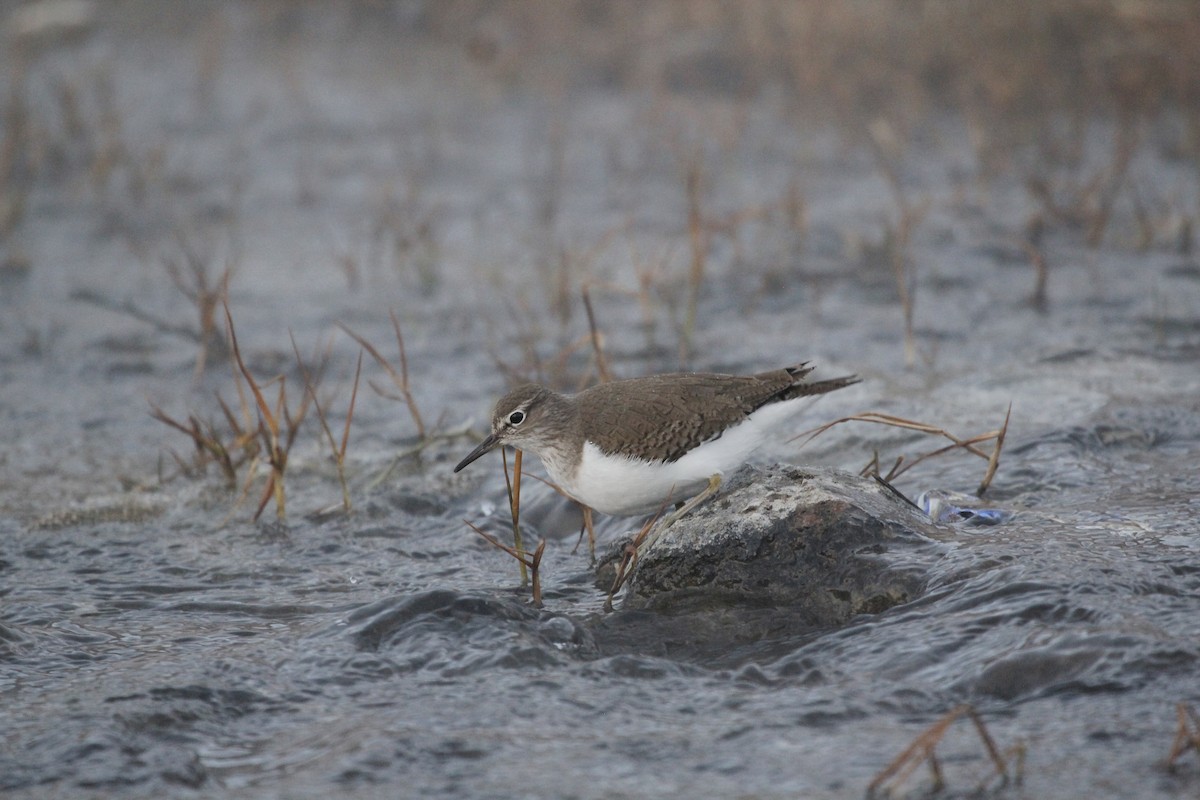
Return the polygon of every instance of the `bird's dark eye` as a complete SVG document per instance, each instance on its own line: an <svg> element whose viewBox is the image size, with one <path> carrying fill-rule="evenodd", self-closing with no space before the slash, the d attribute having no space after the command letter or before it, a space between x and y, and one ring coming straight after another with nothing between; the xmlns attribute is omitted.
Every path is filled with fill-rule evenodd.
<svg viewBox="0 0 1200 800"><path fill-rule="evenodd" d="M510 425L517 426L524 422L526 415L523 411L518 410L513 412L508 416L507 420Z"/></svg>

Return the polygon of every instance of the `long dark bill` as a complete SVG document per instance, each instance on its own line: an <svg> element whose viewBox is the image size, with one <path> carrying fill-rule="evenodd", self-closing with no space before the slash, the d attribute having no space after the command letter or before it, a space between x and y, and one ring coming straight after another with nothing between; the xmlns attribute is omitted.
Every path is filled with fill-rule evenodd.
<svg viewBox="0 0 1200 800"><path fill-rule="evenodd" d="M499 438L497 434L493 433L488 436L457 465L453 471L456 473L483 455L489 452L499 444Z"/></svg>

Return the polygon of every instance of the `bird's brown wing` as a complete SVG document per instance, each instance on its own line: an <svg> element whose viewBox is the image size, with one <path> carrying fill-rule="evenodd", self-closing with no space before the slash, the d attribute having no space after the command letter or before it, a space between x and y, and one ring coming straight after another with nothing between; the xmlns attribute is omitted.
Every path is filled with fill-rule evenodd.
<svg viewBox="0 0 1200 800"><path fill-rule="evenodd" d="M719 436L725 429L746 419L753 411L775 400L788 398L788 393L807 369L792 368L745 376L704 373L682 373L650 376L601 384L580 393L577 398L586 437L607 453L670 462L678 459L695 446Z"/></svg>

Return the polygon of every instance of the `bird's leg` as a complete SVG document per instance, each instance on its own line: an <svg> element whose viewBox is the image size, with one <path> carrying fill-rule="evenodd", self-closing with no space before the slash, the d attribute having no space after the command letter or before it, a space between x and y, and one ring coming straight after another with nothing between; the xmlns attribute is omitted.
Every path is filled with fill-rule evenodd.
<svg viewBox="0 0 1200 800"><path fill-rule="evenodd" d="M677 504L676 510L660 524L656 525L657 515L646 522L630 544L624 548L615 579L604 606L606 612L612 611L612 601L615 594L630 577L638 562L639 554L654 543L669 526L702 503L718 491L722 482L720 473L711 476L705 489L685 503Z"/></svg>
<svg viewBox="0 0 1200 800"><path fill-rule="evenodd" d="M589 552L591 563L595 564L595 536L592 515L592 509L586 505L582 507L583 519L583 523L588 535L589 548Z"/></svg>
<svg viewBox="0 0 1200 800"><path fill-rule="evenodd" d="M573 555L578 549L579 545L582 541L585 530L588 535L590 557L593 564L595 563L595 536L591 508L583 504L579 504L582 514L582 523L579 535L579 539L572 551Z"/></svg>
<svg viewBox="0 0 1200 800"><path fill-rule="evenodd" d="M606 613L613 612L613 597L622 586L636 564L637 558L637 548L636 539L624 547L615 578L607 597L603 608Z"/></svg>
<svg viewBox="0 0 1200 800"><path fill-rule="evenodd" d="M722 478L719 472L711 476L705 489L690 499L660 523L643 544L638 547L639 551L643 551L657 540L667 528L715 494L721 486Z"/></svg>
<svg viewBox="0 0 1200 800"><path fill-rule="evenodd" d="M659 530L664 530L712 496L719 490L722 482L721 474L717 473L711 476L705 489L690 499L665 519Z"/></svg>

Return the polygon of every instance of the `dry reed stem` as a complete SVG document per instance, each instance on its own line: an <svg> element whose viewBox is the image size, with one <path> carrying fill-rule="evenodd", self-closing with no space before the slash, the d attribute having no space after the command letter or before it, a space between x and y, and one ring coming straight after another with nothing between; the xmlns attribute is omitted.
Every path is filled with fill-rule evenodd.
<svg viewBox="0 0 1200 800"><path fill-rule="evenodd" d="M187 425L170 417L158 406L150 402L153 418L187 435L192 441L197 453L197 466L202 468L204 463L210 460L217 464L230 486L236 485L236 465L229 448L224 445L211 422L202 423L195 414L189 415ZM190 469L174 451L169 452L185 473L190 473ZM237 446L240 442L239 432L235 430L233 445Z"/></svg>
<svg viewBox="0 0 1200 800"><path fill-rule="evenodd" d="M979 455L973 448L974 445L989 441L996 437L997 432L983 434L964 440L960 443L951 444L920 455L912 460L905 462L904 455L898 456L887 474L880 476L887 481L893 480L918 464L930 458L942 455L957 449L966 449ZM875 474L864 469L860 474L866 475Z"/></svg>
<svg viewBox="0 0 1200 800"><path fill-rule="evenodd" d="M916 737L908 747L874 777L867 789L867 797L874 797L884 784L890 783L889 792L902 784L923 761L929 764L934 783L933 791L940 791L945 784L935 750L952 724L965 715L971 720L1001 780L1001 785L1006 785L1010 780L1007 765L982 719L972 706L964 704L952 710Z"/></svg>
<svg viewBox="0 0 1200 800"><path fill-rule="evenodd" d="M523 362L516 364L505 360L492 348L487 349L489 356L498 369L514 383L532 381L550 384L562 384L577 377L578 390L582 390L594 380L591 370L578 377L571 374L568 368L571 356L582 348L590 345L595 350L597 340L603 346L604 338L597 328L591 333L582 335L568 343L553 355L543 359L538 351L538 345L547 337L538 327L538 322L541 317L530 308L524 297L504 299L505 311L517 327L517 343L523 356ZM597 366L611 374L606 357ZM589 317L594 329L594 312ZM585 304L590 298L590 288Z"/></svg>
<svg viewBox="0 0 1200 800"><path fill-rule="evenodd" d="M1032 240L1026 239L1021 242L1021 246L1035 271L1035 285L1030 300L1031 306L1040 311L1044 311L1047 307L1047 295L1048 273L1047 263L1043 252Z"/></svg>
<svg viewBox="0 0 1200 800"><path fill-rule="evenodd" d="M607 357L604 348L603 337L598 330L590 297L589 287L585 285L581 291L589 326L590 337L595 357L595 362L600 382L607 382L613 379L609 369Z"/></svg>
<svg viewBox="0 0 1200 800"><path fill-rule="evenodd" d="M619 234L630 227L631 221L627 219L610 227L602 233L596 241L585 247L577 247L571 244L559 244L553 241L549 244L558 248L554 255L538 259L538 268L548 289L546 300L550 311L563 327L568 324L572 315L571 293L572 289L572 276L577 275L588 275L591 271L591 266ZM553 270L543 265L548 263L556 265ZM522 311L526 317L532 312L527 308Z"/></svg>
<svg viewBox="0 0 1200 800"><path fill-rule="evenodd" d="M688 164L685 177L688 235L691 252L687 302L681 340L681 348L685 354L689 351L695 327L700 291L704 281L709 244L709 236L704 220L700 199L702 179L700 160L699 155L693 155Z"/></svg>
<svg viewBox="0 0 1200 800"><path fill-rule="evenodd" d="M199 347L192 379L198 380L205 370L211 353L223 359L228 355L226 344L216 327L216 310L228 303L230 282L233 275L233 264L228 262L214 284L210 278L206 262L198 256L181 240L180 244L188 267L188 278L175 260L163 259L164 267L177 290L195 306L198 318L198 329L170 322L143 310L130 300L115 301L89 289L77 289L71 293L71 299L87 303L134 319L149 325L159 332L177 336L197 343Z"/></svg>
<svg viewBox="0 0 1200 800"><path fill-rule="evenodd" d="M892 243L891 261L902 310L903 320L905 364L911 368L916 364L916 347L914 327L914 294L911 286L913 273L908 255L908 246L911 233L908 218L902 213L899 229Z"/></svg>
<svg viewBox="0 0 1200 800"><path fill-rule="evenodd" d="M236 366L244 378L254 397L259 415L259 430L267 447L268 459L272 466L272 475L268 482L266 490L254 516L255 521L259 517L275 484L275 468L276 456L279 450L279 427L277 419L266 402L256 382L246 366L242 358L230 312L227 303L224 307L231 344ZM277 504L277 514L279 509Z"/></svg>
<svg viewBox="0 0 1200 800"><path fill-rule="evenodd" d="M253 518L256 522L269 501L275 499L277 519L281 522L286 521L286 497L284 478L289 453L309 406L309 396L306 392L296 415L289 409L286 396L286 382L284 376L278 376L279 390L274 410L269 406L259 386L242 358L230 312L227 304L223 304L235 364L247 383L254 397L259 414L259 431L266 447L268 463L271 467L271 473ZM286 425L286 432L282 432L280 422L281 417Z"/></svg>
<svg viewBox="0 0 1200 800"><path fill-rule="evenodd" d="M998 467L999 454L1008 425L1011 409L1010 405L1004 424L1000 429L965 439L955 436L939 426L907 419L882 412L866 412L837 419L791 437L790 442L805 436L802 446L836 425L854 421L881 424L948 438L952 444L923 454L905 463L903 456L898 457L884 479L889 482L926 459L959 449L989 461L989 465L979 491L980 495L987 489ZM877 451L872 460L861 474L878 474L879 458ZM990 440L998 440L991 453L987 453L974 446Z"/></svg>
<svg viewBox="0 0 1200 800"><path fill-rule="evenodd" d="M1000 455L1004 444L1011 416L1011 401L1007 407L1005 419L995 438L995 444L989 460L987 471L976 492L977 497L982 497L990 485L998 468Z"/></svg>
<svg viewBox="0 0 1200 800"><path fill-rule="evenodd" d="M423 440L428 436L424 423L410 388L406 350L400 326L394 311L388 310L391 319L399 348L400 367L399 372L385 359L373 345L342 323L338 323L339 327L363 347L386 372L399 392L399 395L389 393L381 389L371 381L367 381L377 393L387 398L404 402L417 429L418 437Z"/></svg>
<svg viewBox="0 0 1200 800"><path fill-rule="evenodd" d="M1165 765L1168 770L1174 769L1176 760L1186 751L1193 749L1200 753L1200 718L1192 708L1181 701L1176 707L1177 725L1175 737L1169 753L1165 761Z"/></svg>
<svg viewBox="0 0 1200 800"><path fill-rule="evenodd" d="M358 356L350 400L344 424L340 443L335 439L327 419L327 415L321 405L316 390L320 377L320 372L315 382L304 364L293 336L292 341L293 350L304 381L305 389L309 395L333 458L342 494L343 507L347 514L353 512L345 472L345 459L360 380L363 355L361 348Z"/></svg>
<svg viewBox="0 0 1200 800"><path fill-rule="evenodd" d="M1155 225L1147 208L1141 192L1136 181L1130 178L1129 184L1134 216L1138 231L1138 237L1136 248L1139 252L1146 252L1152 246L1155 236Z"/></svg>
<svg viewBox="0 0 1200 800"><path fill-rule="evenodd" d="M516 298L502 298L506 314L517 327L515 338L515 345L522 353L523 361L515 366L503 358L494 348L490 339L487 347L488 355L497 369L513 384L527 382L531 372L537 382L542 382L542 364L536 348L536 343L541 337L541 333L535 329L525 330L526 325L536 326L537 319L527 307L527 300L523 295ZM506 352L514 349L506 344L504 348ZM522 305L524 309L515 307L514 303Z"/></svg>
<svg viewBox="0 0 1200 800"><path fill-rule="evenodd" d="M128 300L121 302L115 301L89 289L76 289L71 292L70 299L81 302L87 303L112 312L122 314L149 325L159 332L172 335L195 342L200 342L198 333L185 325L178 325L161 319L143 310Z"/></svg>
<svg viewBox="0 0 1200 800"><path fill-rule="evenodd" d="M247 417L244 422L236 417L218 392L215 397L229 428L230 436L228 444L224 443L213 421L203 421L195 414L188 414L187 423L172 418L153 402L148 400L153 418L185 434L192 440L197 453L196 467L203 469L205 463L210 460L217 463L231 488L236 485L238 468L248 460L258 455L258 429L251 429L252 419ZM172 456L184 472L190 474L193 468L185 463L174 451L170 450ZM240 454L236 459L234 453Z"/></svg>
<svg viewBox="0 0 1200 800"><path fill-rule="evenodd" d="M388 479L398 464L405 459L415 456L420 456L426 449L439 440L451 440L470 435L472 431L472 426L468 421L456 428L445 430L440 430L436 427L426 438L396 452L388 466L367 484L365 489L368 494Z"/></svg>
<svg viewBox="0 0 1200 800"><path fill-rule="evenodd" d="M229 303L229 285L233 272L233 263L227 260L224 268L213 284L210 280L207 262L188 246L187 242L180 235L179 244L187 264L189 277L185 279L183 271L174 259L163 259L163 265L176 289L188 299L196 308L199 326L198 339L200 346L194 371L194 379L198 380L204 371L210 351L216 352L222 358L226 356L225 342L216 327L216 312L221 305Z"/></svg>
<svg viewBox="0 0 1200 800"><path fill-rule="evenodd" d="M252 437L254 433L248 430L253 421L251 417L247 415L243 416L244 424L235 417L232 410L219 393L215 393L215 398L230 428L240 435L245 434ZM240 393L240 383L239 385L239 395Z"/></svg>
<svg viewBox="0 0 1200 800"><path fill-rule="evenodd" d="M515 448L514 457L514 476L510 479L505 448L501 447L502 464L509 502L515 548L519 551L523 551L523 544L519 524L519 510L522 469L523 451ZM520 574L523 587L529 581L525 563L519 559L520 565Z"/></svg>
<svg viewBox="0 0 1200 800"><path fill-rule="evenodd" d="M669 496L653 516L645 522L640 530L625 547L622 553L622 559L603 607L605 612L611 612L613 608L613 598L630 576L637 562L639 548L645 541L663 513L670 503Z"/></svg>
<svg viewBox="0 0 1200 800"><path fill-rule="evenodd" d="M192 476L194 467L190 465L172 448L166 448L167 453L175 463L179 470L177 474ZM176 476L165 475L163 467L163 454L160 452L157 459L156 470L157 481L161 484L165 484Z"/></svg>
<svg viewBox="0 0 1200 800"><path fill-rule="evenodd" d="M909 249L913 233L923 220L930 206L929 198L913 203L907 198L900 175L898 165L902 145L893 128L886 120L878 118L868 126L868 138L877 166L885 179L898 212L895 230L889 229L889 255L903 314L905 363L910 368L916 363L916 348L914 326L914 275L909 256Z"/></svg>
<svg viewBox="0 0 1200 800"><path fill-rule="evenodd" d="M541 540L535 551L531 554L519 548L508 546L487 533L477 526L469 521L464 519L465 524L495 547L507 553L518 561L524 573L527 567L531 574L531 592L534 605L540 608L543 604L540 577L540 567L545 545L545 539ZM522 586L526 585L527 581L523 581Z"/></svg>
<svg viewBox="0 0 1200 800"><path fill-rule="evenodd" d="M1099 194L1099 206L1091 216L1086 238L1087 244L1094 248L1101 244L1112 214L1112 209L1140 141L1137 129L1137 116L1129 113L1121 113L1118 125L1116 140L1114 144L1113 159L1107 182Z"/></svg>
<svg viewBox="0 0 1200 800"><path fill-rule="evenodd" d="M489 356L499 371L515 384L532 380L545 383L559 383L566 379L568 368L568 363L572 355L591 344L593 340L589 334L584 334L568 343L552 356L542 360L531 345L527 350L526 355L527 365L516 366L505 361L493 350L489 349ZM576 382L580 391L592 382L590 370L579 376Z"/></svg>
<svg viewBox="0 0 1200 800"><path fill-rule="evenodd" d="M358 390L361 372L362 358L361 350L357 361L354 381L352 385L352 390L346 418L340 443L338 450L339 456L339 463L344 463L344 459L348 448L349 436Z"/></svg>
<svg viewBox="0 0 1200 800"><path fill-rule="evenodd" d="M419 438L424 439L427 435L425 426L410 389L407 358L405 345L399 322L394 311L389 309L389 314L398 345L401 370L401 381L398 387L402 394L418 431Z"/></svg>
<svg viewBox="0 0 1200 800"><path fill-rule="evenodd" d="M657 290L661 297L662 291L660 284L673 255L674 244L667 244L658 260L648 260L642 257L632 238L629 240L630 256L637 278L638 288L632 292L637 299L642 317L642 324L646 337L647 350L654 350L654 332L657 313L652 295L652 289Z"/></svg>

